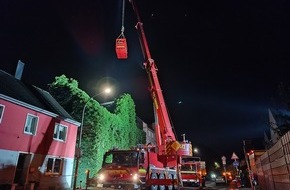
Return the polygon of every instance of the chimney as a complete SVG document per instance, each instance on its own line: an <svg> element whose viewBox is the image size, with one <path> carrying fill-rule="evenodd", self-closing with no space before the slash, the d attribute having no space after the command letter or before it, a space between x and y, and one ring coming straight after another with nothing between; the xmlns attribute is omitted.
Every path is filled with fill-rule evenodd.
<svg viewBox="0 0 290 190"><path fill-rule="evenodd" d="M24 67L25 64L20 60L18 60L18 62L15 74L15 78L19 80L21 80Z"/></svg>

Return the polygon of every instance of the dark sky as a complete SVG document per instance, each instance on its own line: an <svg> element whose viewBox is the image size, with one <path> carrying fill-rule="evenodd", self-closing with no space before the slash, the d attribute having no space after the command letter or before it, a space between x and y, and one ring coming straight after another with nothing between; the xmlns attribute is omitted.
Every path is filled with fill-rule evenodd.
<svg viewBox="0 0 290 190"><path fill-rule="evenodd" d="M289 12L290 4L288 0L271 1L195 0L162 1L150 0L136 0L152 56L158 68L158 74L161 87L179 140L183 132L194 146L198 147L203 158L221 162L221 156L225 155L229 161L232 152L236 152L242 158L242 141L246 139L263 139L263 133L268 130L268 108L279 105L277 87L280 82L289 83L290 17ZM47 90L47 85L53 81L55 76L65 75L79 81L79 87L92 96L100 91L98 85L107 82L115 86L115 97L120 95L125 92L131 94L136 104L137 115L147 123L153 122L152 102L148 90L148 81L146 73L142 67L143 59L138 37L135 27L136 21L131 5L126 0L125 35L128 42L129 59L125 60L117 60L115 53L115 39L119 36L121 29L122 0L48 1L38 1L34 0L22 1L18 0L12 1L0 0L0 42L1 69L14 75L17 60L22 60L25 64L23 80ZM97 97L101 101L110 101L113 97L104 99Z"/></svg>

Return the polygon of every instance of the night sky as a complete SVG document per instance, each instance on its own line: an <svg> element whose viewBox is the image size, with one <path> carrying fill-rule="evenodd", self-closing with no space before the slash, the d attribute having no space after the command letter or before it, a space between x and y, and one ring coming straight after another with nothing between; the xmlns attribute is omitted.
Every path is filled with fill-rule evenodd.
<svg viewBox="0 0 290 190"><path fill-rule="evenodd" d="M290 4L289 0L269 1L244 1L184 0L172 1L136 0L152 56L157 66L159 79L163 93L178 139L181 140L181 134L185 133L188 140L192 142L193 146L199 148L202 159L221 162L221 156L225 155L228 161L234 151L242 158L242 140L253 139L260 142L265 131L269 132L268 121L268 108L281 108L277 91L279 83L289 84L290 16ZM147 75L143 67L143 58L135 25L137 20L130 4L126 1L124 24L129 56L128 60L117 60L115 52L115 40L121 32L122 16L122 0L51 1L19 0L12 1L0 0L0 42L1 69L13 75L19 59L25 63L23 80L44 89L58 76L63 74L78 81L79 87L92 96L99 92L101 83L109 83L114 86L114 96L105 98L97 97L100 102L110 101L124 93L131 94L135 102L137 115L147 123L153 123L153 109L148 87Z"/></svg>

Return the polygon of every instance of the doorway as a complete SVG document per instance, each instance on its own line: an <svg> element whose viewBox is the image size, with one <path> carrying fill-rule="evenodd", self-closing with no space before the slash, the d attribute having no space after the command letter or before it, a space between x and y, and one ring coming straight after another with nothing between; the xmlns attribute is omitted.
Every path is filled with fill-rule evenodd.
<svg viewBox="0 0 290 190"><path fill-rule="evenodd" d="M21 185L25 185L26 179L28 174L28 170L29 168L32 155L31 154L23 153L19 153L17 165L15 174L14 179L14 183L17 184Z"/></svg>

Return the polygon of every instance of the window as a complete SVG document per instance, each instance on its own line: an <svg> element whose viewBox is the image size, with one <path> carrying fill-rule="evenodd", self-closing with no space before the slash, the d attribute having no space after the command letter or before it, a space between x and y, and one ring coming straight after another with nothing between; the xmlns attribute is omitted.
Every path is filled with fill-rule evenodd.
<svg viewBox="0 0 290 190"><path fill-rule="evenodd" d="M4 109L4 105L0 105L0 124L1 122L3 117Z"/></svg>
<svg viewBox="0 0 290 190"><path fill-rule="evenodd" d="M104 160L103 164L105 165L110 164L116 164L120 166L135 166L137 165L138 157L138 152L136 151L128 151L124 152L110 152L105 154Z"/></svg>
<svg viewBox="0 0 290 190"><path fill-rule="evenodd" d="M53 138L57 140L64 141L66 140L67 128L68 127L60 124L56 124L54 130L54 134Z"/></svg>
<svg viewBox="0 0 290 190"><path fill-rule="evenodd" d="M48 158L46 170L46 173L51 174L61 174L62 167L63 163L63 159L59 158Z"/></svg>
<svg viewBox="0 0 290 190"><path fill-rule="evenodd" d="M34 135L36 134L36 130L38 122L38 117L34 115L28 114L26 120L24 132L28 134Z"/></svg>

